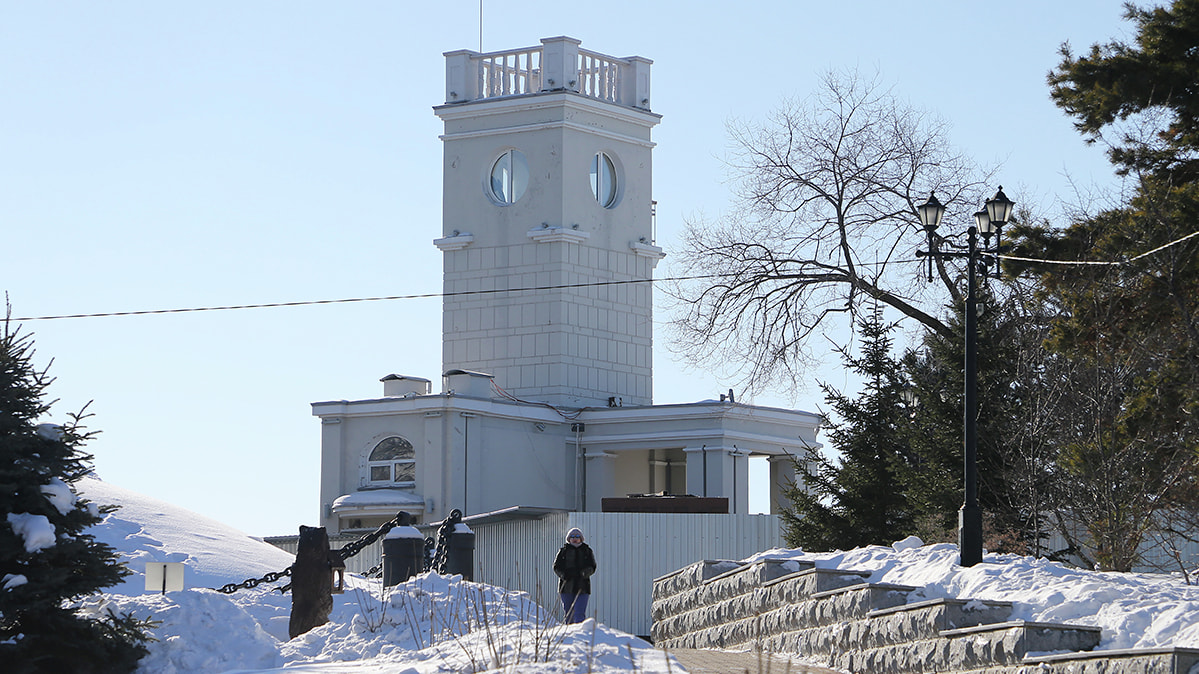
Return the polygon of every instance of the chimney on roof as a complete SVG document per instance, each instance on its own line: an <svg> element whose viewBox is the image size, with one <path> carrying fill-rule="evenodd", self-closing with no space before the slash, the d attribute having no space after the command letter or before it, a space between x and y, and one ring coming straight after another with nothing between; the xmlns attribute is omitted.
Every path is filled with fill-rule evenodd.
<svg viewBox="0 0 1199 674"><path fill-rule="evenodd" d="M443 374L443 392L453 391L455 395L487 399L491 398L493 375L485 373L458 369L450 369Z"/></svg>
<svg viewBox="0 0 1199 674"><path fill-rule="evenodd" d="M417 395L428 395L431 390L431 381L424 378L394 374L390 374L379 380L384 384L384 397L403 397Z"/></svg>

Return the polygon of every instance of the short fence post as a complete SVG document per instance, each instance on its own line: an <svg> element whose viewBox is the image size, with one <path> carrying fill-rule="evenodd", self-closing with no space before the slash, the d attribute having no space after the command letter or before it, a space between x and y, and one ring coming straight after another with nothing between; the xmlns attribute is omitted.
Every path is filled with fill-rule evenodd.
<svg viewBox="0 0 1199 674"><path fill-rule="evenodd" d="M412 526L397 526L391 530L383 540L383 585L388 587L400 584L419 574L424 569L424 540L422 534Z"/></svg>
<svg viewBox="0 0 1199 674"><path fill-rule="evenodd" d="M458 523L449 537L445 574L449 575L460 574L464 580L473 581L473 574L475 543L475 534L466 524Z"/></svg>
<svg viewBox="0 0 1199 674"><path fill-rule="evenodd" d="M330 546L325 528L301 526L295 562L291 568L292 609L289 624L289 636L294 638L318 626L327 623L333 607L332 593L334 575L329 556Z"/></svg>

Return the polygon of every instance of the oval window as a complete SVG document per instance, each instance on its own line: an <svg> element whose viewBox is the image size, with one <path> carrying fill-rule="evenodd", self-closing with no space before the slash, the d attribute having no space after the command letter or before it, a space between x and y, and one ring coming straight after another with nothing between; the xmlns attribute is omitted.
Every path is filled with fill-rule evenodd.
<svg viewBox="0 0 1199 674"><path fill-rule="evenodd" d="M617 198L617 177L615 165L612 160L606 153L600 152L595 155L591 163L590 172L590 179L593 195L603 208L610 208L615 205Z"/></svg>
<svg viewBox="0 0 1199 674"><path fill-rule="evenodd" d="M509 205L514 203L521 198L527 188L529 175L527 161L525 155L518 150L511 149L504 152L493 165L490 176L490 188L492 196L500 204Z"/></svg>

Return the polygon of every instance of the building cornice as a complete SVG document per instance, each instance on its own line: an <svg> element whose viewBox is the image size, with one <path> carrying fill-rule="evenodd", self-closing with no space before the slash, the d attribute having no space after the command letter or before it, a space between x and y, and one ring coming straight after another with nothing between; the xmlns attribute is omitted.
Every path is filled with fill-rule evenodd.
<svg viewBox="0 0 1199 674"><path fill-rule="evenodd" d="M615 408L588 408L583 410L588 422L609 424L634 423L650 420L660 421L673 420L709 419L718 416L749 421L763 421L793 425L819 426L822 419L820 415L800 410L713 401Z"/></svg>
<svg viewBox="0 0 1199 674"><path fill-rule="evenodd" d="M793 437L749 432L732 429L707 427L683 430L668 430L621 434L606 434L588 433L583 436L582 443L591 450L605 450L618 451L623 448L643 449L677 447L680 443L697 452L706 445L713 451L719 449L730 452L768 454L775 455L788 453L786 450L811 447L820 448L822 443L805 440L798 436Z"/></svg>
<svg viewBox="0 0 1199 674"><path fill-rule="evenodd" d="M454 412L465 412L501 418L548 424L563 424L567 422L554 409L538 405L520 403L502 400L478 398L460 395L446 395L445 393L404 398L394 397L348 401L326 401L311 403L312 414L323 419L328 417L355 418L409 414L426 416L447 415Z"/></svg>
<svg viewBox="0 0 1199 674"><path fill-rule="evenodd" d="M570 109L591 112L625 122L649 126L658 125L663 116L646 110L626 106L597 99L576 92L562 91L553 91L478 100L461 103L452 103L434 106L433 110L438 117L447 122L463 119L476 119L489 116L559 107L565 106Z"/></svg>
<svg viewBox="0 0 1199 674"><path fill-rule="evenodd" d="M621 134L566 120L555 121L512 126L496 129L489 129L451 133L438 136L443 141L468 139L510 134L514 132L528 132L552 129L567 129L585 132L592 135L652 149L657 143L625 134Z"/></svg>

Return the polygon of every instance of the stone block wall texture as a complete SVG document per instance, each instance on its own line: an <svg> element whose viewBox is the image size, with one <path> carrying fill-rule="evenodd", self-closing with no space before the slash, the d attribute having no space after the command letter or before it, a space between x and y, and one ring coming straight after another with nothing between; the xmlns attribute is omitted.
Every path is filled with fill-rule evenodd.
<svg viewBox="0 0 1199 674"><path fill-rule="evenodd" d="M793 654L846 672L877 674L921 674L927 672L956 672L972 674L1199 674L1199 649L1176 649L1088 652L1100 643L1099 627L1008 620L1013 606L1006 602L952 599L920 600L915 587L866 582L869 572L820 568L806 562L769 560L751 563L703 560L653 581L651 637L657 645L668 648L762 649Z"/></svg>

